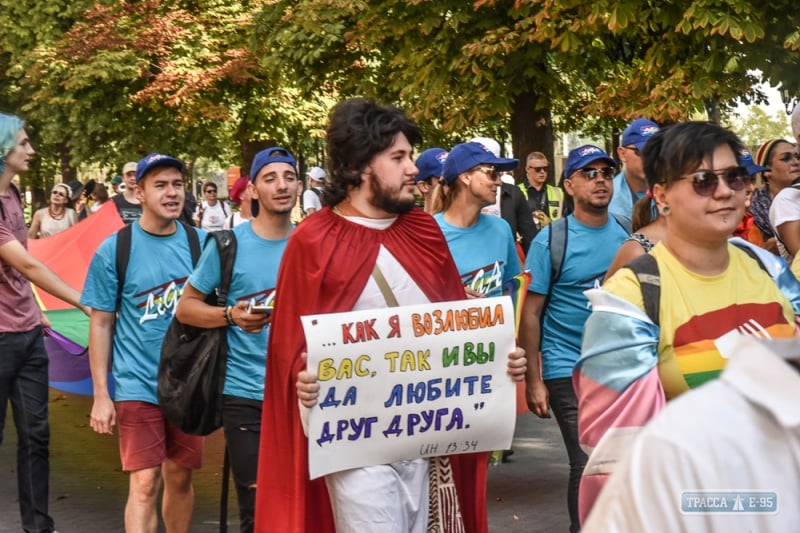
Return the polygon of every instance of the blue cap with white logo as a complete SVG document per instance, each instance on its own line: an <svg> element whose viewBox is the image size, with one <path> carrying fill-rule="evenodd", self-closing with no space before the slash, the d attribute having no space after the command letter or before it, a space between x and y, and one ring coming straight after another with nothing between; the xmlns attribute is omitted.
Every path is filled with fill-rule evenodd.
<svg viewBox="0 0 800 533"><path fill-rule="evenodd" d="M564 179L568 179L577 171L596 161L601 160L607 163L611 166L616 167L616 163L605 151L594 145L584 145L569 152L567 160L564 169Z"/></svg>

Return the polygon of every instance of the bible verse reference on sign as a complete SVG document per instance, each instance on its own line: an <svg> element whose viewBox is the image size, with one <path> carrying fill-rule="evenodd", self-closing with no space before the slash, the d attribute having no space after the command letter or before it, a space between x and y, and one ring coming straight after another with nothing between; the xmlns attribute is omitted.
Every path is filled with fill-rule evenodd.
<svg viewBox="0 0 800 533"><path fill-rule="evenodd" d="M302 317L308 351L308 369L317 374L320 386L319 402L310 412L308 434L310 475L312 479L337 471L416 458L502 449L510 447L515 421L515 385L507 373L508 354L515 349L513 308L509 296Z"/></svg>

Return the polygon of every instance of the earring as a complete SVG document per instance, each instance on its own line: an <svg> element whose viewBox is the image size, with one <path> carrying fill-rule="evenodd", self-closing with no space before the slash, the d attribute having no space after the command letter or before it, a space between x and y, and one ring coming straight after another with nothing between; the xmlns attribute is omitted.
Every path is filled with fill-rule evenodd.
<svg viewBox="0 0 800 533"><path fill-rule="evenodd" d="M670 211L670 207L667 205L665 205L660 208L660 211L662 215L667 215Z"/></svg>

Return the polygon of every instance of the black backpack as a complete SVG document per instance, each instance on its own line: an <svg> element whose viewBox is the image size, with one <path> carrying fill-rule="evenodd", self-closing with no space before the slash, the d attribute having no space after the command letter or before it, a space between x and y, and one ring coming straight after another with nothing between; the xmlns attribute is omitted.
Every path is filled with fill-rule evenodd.
<svg viewBox="0 0 800 533"><path fill-rule="evenodd" d="M158 403L166 419L186 433L197 435L207 435L222 426L222 401L228 351L227 337L228 327L204 328L185 325L174 316L162 341L160 362L158 372ZM234 233L228 230L210 232L208 238L216 239L220 258L221 280L218 290L207 297L206 304L225 307L229 289L237 245Z"/></svg>
<svg viewBox="0 0 800 533"><path fill-rule="evenodd" d="M123 288L126 277L131 248L132 230L132 224L127 224L117 232L117 240L115 254L115 265L118 281L117 291L116 310L118 312L120 308ZM176 221L183 225L186 232L191 256L192 264L193 268L196 264L201 252L199 238L196 231L187 224L180 220Z"/></svg>

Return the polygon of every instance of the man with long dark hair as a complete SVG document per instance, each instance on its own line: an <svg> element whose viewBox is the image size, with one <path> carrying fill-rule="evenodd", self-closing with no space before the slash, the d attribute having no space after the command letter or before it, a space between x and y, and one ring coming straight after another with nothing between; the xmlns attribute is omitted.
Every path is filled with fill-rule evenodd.
<svg viewBox="0 0 800 533"><path fill-rule="evenodd" d="M440 460L424 458L342 471L310 481L303 418L316 403L319 387L315 376L304 368L305 343L300 318L305 315L387 308L387 298L378 283L378 271L400 306L463 299L465 292L441 231L430 216L414 206L415 168L412 147L422 141L419 129L399 109L359 98L342 102L333 110L327 132L328 174L323 200L327 206L301 224L291 237L282 260L268 351L256 509L256 531L329 533L335 531L382 532L386 531L425 532L432 524L442 531L486 532L487 528L485 496L487 453L458 455ZM442 463L452 470L453 507L430 505L429 476ZM515 350L508 370L520 380L525 360L521 350Z"/></svg>

